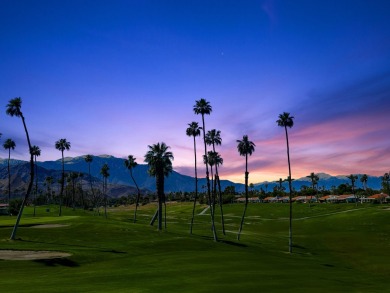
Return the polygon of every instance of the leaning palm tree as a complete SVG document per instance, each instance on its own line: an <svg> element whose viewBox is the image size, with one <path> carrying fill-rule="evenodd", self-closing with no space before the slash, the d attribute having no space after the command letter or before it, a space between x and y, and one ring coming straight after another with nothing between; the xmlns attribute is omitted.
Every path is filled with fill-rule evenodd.
<svg viewBox="0 0 390 293"><path fill-rule="evenodd" d="M313 172L311 172L310 175L306 176L306 177L310 179L312 184L312 189L314 193L314 190L317 196L317 191L315 191L315 187L317 183L318 185L319 176ZM309 200L309 207L311 207L311 197Z"/></svg>
<svg viewBox="0 0 390 293"><path fill-rule="evenodd" d="M195 212L197 198L198 196L198 186L197 169L197 165L196 144L196 137L200 135L200 131L203 127L199 127L198 122L193 122L188 124L189 127L186 130L186 134L187 136L191 136L193 137L194 149L194 155L195 161L194 159L195 165L195 192L193 208L190 229L190 234L192 234L193 224Z"/></svg>
<svg viewBox="0 0 390 293"><path fill-rule="evenodd" d="M206 144L212 146L214 152L216 152L215 147L215 145L221 145L222 142L221 133L219 130L213 129L209 131L208 131L206 135ZM218 186L218 194L220 209L221 215L222 231L225 236L224 216L223 212L222 199L221 185L220 183L218 169L218 164L216 164L215 167L215 185Z"/></svg>
<svg viewBox="0 0 390 293"><path fill-rule="evenodd" d="M237 236L237 240L240 240L240 237L244 221L248 203L248 179L249 175L248 168L248 155L252 155L255 149L255 144L251 141L249 141L248 136L244 135L242 140L237 140L238 146L237 144L237 149L240 155L245 157L245 203L244 210L241 221L239 229Z"/></svg>
<svg viewBox="0 0 390 293"><path fill-rule="evenodd" d="M193 108L194 113L198 115L200 114L202 117L202 125L204 145L204 155L206 158L205 164L206 166L206 173L207 191L208 199L211 203L210 184L209 173L207 157L207 150L206 141L205 126L204 115L208 115L212 112L212 108L209 102L204 99L201 99L197 101ZM212 229L214 241L218 241L214 220L213 211L211 210L212 225Z"/></svg>
<svg viewBox="0 0 390 293"><path fill-rule="evenodd" d="M16 146L15 142L11 139L7 139L4 143L3 146L6 151L7 149L9 153L8 160L8 197L9 213L10 215L10 207L11 189L11 183L10 164L10 160L11 150L14 150Z"/></svg>
<svg viewBox="0 0 390 293"><path fill-rule="evenodd" d="M349 176L346 177L351 180L352 187L352 191L354 196L356 207L357 205L357 200L355 192L355 183L358 178L358 176L352 174Z"/></svg>
<svg viewBox="0 0 390 293"><path fill-rule="evenodd" d="M133 176L133 168L134 168L138 165L135 158L131 155L130 156L129 154L128 159L125 160L124 163L127 169L129 169L131 178L137 189L137 194L135 207L134 216L134 223L136 223L136 219L137 209L139 204L140 194L140 190Z"/></svg>
<svg viewBox="0 0 390 293"><path fill-rule="evenodd" d="M292 188L291 177L292 179L291 172L290 157L289 150L289 146L288 133L287 128L292 128L294 124L294 117L289 115L291 114L287 112L283 112L283 113L279 115L279 119L276 122L278 126L283 127L284 127L285 131L286 140L287 148L287 152L288 166L289 174L288 178L290 179L289 182L289 253L292 253Z"/></svg>
<svg viewBox="0 0 390 293"><path fill-rule="evenodd" d="M165 199L164 192L164 177L169 175L172 171L172 161L174 158L172 152L168 151L169 147L163 142L151 145L148 145L148 150L144 157L144 161L148 164L149 168L148 172L150 176L154 176L156 179L156 188L158 200L158 230L161 231L162 229L162 204Z"/></svg>
<svg viewBox="0 0 390 293"><path fill-rule="evenodd" d="M18 98L11 99L7 105L6 114L12 116L21 117L24 128L29 149L30 157L30 179L26 194L24 198L18 214L17 219L12 232L10 239L14 241L16 234L23 211L25 205L31 192L34 179L34 162L33 155L31 151L31 145L29 135L25 121L24 115L21 110L22 101L20 97L16 97Z"/></svg>
<svg viewBox="0 0 390 293"><path fill-rule="evenodd" d="M105 203L104 204L105 217L107 220L107 179L110 175L108 171L109 171L109 166L105 163L102 167L100 171L100 173L103 177L103 194Z"/></svg>
<svg viewBox="0 0 390 293"><path fill-rule="evenodd" d="M91 164L93 160L93 156L89 154L87 155L86 155L84 159L87 164L88 164L88 168L89 180L92 196L93 199L95 197L93 188L92 184L91 169Z"/></svg>
<svg viewBox="0 0 390 293"><path fill-rule="evenodd" d="M35 217L36 213L36 199L38 192L38 179L37 162L37 157L41 155L41 151L39 147L35 145L33 145L31 151L34 157L35 165L35 178L36 176L35 181L35 188L34 197L35 195L34 202L34 212L33 214Z"/></svg>
<svg viewBox="0 0 390 293"><path fill-rule="evenodd" d="M55 148L60 151L61 151L62 157L62 171L61 184L61 188L59 198L60 199L59 216L61 216L62 212L62 200L64 185L65 178L64 161L64 152L65 150L69 150L71 146L70 142L69 142L65 139L59 139L59 140L55 142Z"/></svg>

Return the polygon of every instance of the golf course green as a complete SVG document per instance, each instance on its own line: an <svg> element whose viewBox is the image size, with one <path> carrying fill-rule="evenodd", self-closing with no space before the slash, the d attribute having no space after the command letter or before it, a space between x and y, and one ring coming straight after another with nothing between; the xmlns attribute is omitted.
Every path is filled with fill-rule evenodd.
<svg viewBox="0 0 390 293"><path fill-rule="evenodd" d="M16 217L0 216L0 252L6 253L11 250L26 251L47 251L67 253L67 257L33 259L27 260L0 259L0 292L237 292L390 292L390 205L319 204L313 205L293 204L293 254L288 253L288 204L249 204L240 242L236 240L243 208L241 204L224 205L226 235L223 236L218 208L215 216L219 242L213 242L209 209L204 204L197 207L192 236L189 232L192 209L192 203L168 203L166 211L166 229L160 232L148 224L156 209L155 203L139 207L136 223L133 223L134 205L125 207L113 207L108 210L108 218L90 211L63 209L63 216L59 217L56 208L52 206L49 213L46 206L37 207L35 218L31 207L26 207L15 241L8 240Z"/></svg>

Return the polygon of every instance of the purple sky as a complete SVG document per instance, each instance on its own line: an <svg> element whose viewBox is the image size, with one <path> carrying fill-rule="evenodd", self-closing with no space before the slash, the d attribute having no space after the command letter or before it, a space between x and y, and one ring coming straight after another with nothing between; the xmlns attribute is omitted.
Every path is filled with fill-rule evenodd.
<svg viewBox="0 0 390 293"><path fill-rule="evenodd" d="M304 0L212 1L55 1L25 1L1 0L0 7L0 103L4 105L0 118L1 143L8 138L15 139L17 147L12 153L13 158L28 159L23 128L20 119L5 116L5 106L11 98L20 96L23 100L22 110L26 118L32 142L42 149L41 161L60 159L60 152L53 147L56 140L66 138L73 146L66 156L110 154L121 158L133 154L141 164L148 145L163 141L170 146L175 157L174 170L193 176L193 140L184 134L188 123L202 120L192 112L196 99L205 98L213 108L212 114L206 117L206 128L221 130L223 145L217 149L225 161L220 169L221 177L243 183L244 159L237 153L236 140L247 134L257 147L249 162L250 179L253 183L287 177L286 147L283 129L276 125L278 114L289 111L295 118L295 125L290 131L292 174L295 179L315 172L338 174L365 173L382 176L390 167L390 1L331 0L327 1ZM198 139L198 158L203 153L202 140ZM8 155L2 148L0 156L4 158Z"/></svg>

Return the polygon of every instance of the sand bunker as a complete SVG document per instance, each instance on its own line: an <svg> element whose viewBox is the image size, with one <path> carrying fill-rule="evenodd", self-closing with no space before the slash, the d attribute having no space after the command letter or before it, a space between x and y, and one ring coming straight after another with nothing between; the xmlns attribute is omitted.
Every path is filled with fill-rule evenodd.
<svg viewBox="0 0 390 293"><path fill-rule="evenodd" d="M6 250L0 250L0 259L3 260L37 260L48 259L63 258L71 256L71 254L62 252L54 251L38 251Z"/></svg>
<svg viewBox="0 0 390 293"><path fill-rule="evenodd" d="M47 228L53 228L66 227L70 225L62 224L42 224L40 225L35 225L30 227L33 228L38 228L42 229Z"/></svg>

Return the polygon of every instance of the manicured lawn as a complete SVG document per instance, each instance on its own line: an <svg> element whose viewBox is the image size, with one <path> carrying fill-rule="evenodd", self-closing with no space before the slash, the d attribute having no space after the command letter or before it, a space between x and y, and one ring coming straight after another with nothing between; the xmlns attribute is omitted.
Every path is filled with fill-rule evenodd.
<svg viewBox="0 0 390 293"><path fill-rule="evenodd" d="M365 205L356 207L351 204L313 205L311 209L305 204L294 204L293 238L295 247L292 255L288 254L288 204L250 204L240 242L235 239L244 205L237 204L224 206L227 234L222 234L219 213L215 214L220 242L213 242L212 237L209 212L195 217L194 234L189 236L189 225L192 207L191 203L167 204L167 229L161 232L156 231L156 227L149 226L150 219L155 210L155 205L142 206L139 210L137 223L132 223L133 206L110 209L108 219L85 211L65 209L63 217L57 217L54 206L48 214L45 207L38 207L36 218L32 217L32 208L27 208L15 241L8 240L15 219L7 216L0 217L0 249L39 250L51 250L69 252L72 256L65 259L26 261L10 261L0 260L0 292L390 292L390 207L385 205ZM56 223L65 225L57 228L37 229L31 225ZM206 207L198 206L197 215Z"/></svg>

